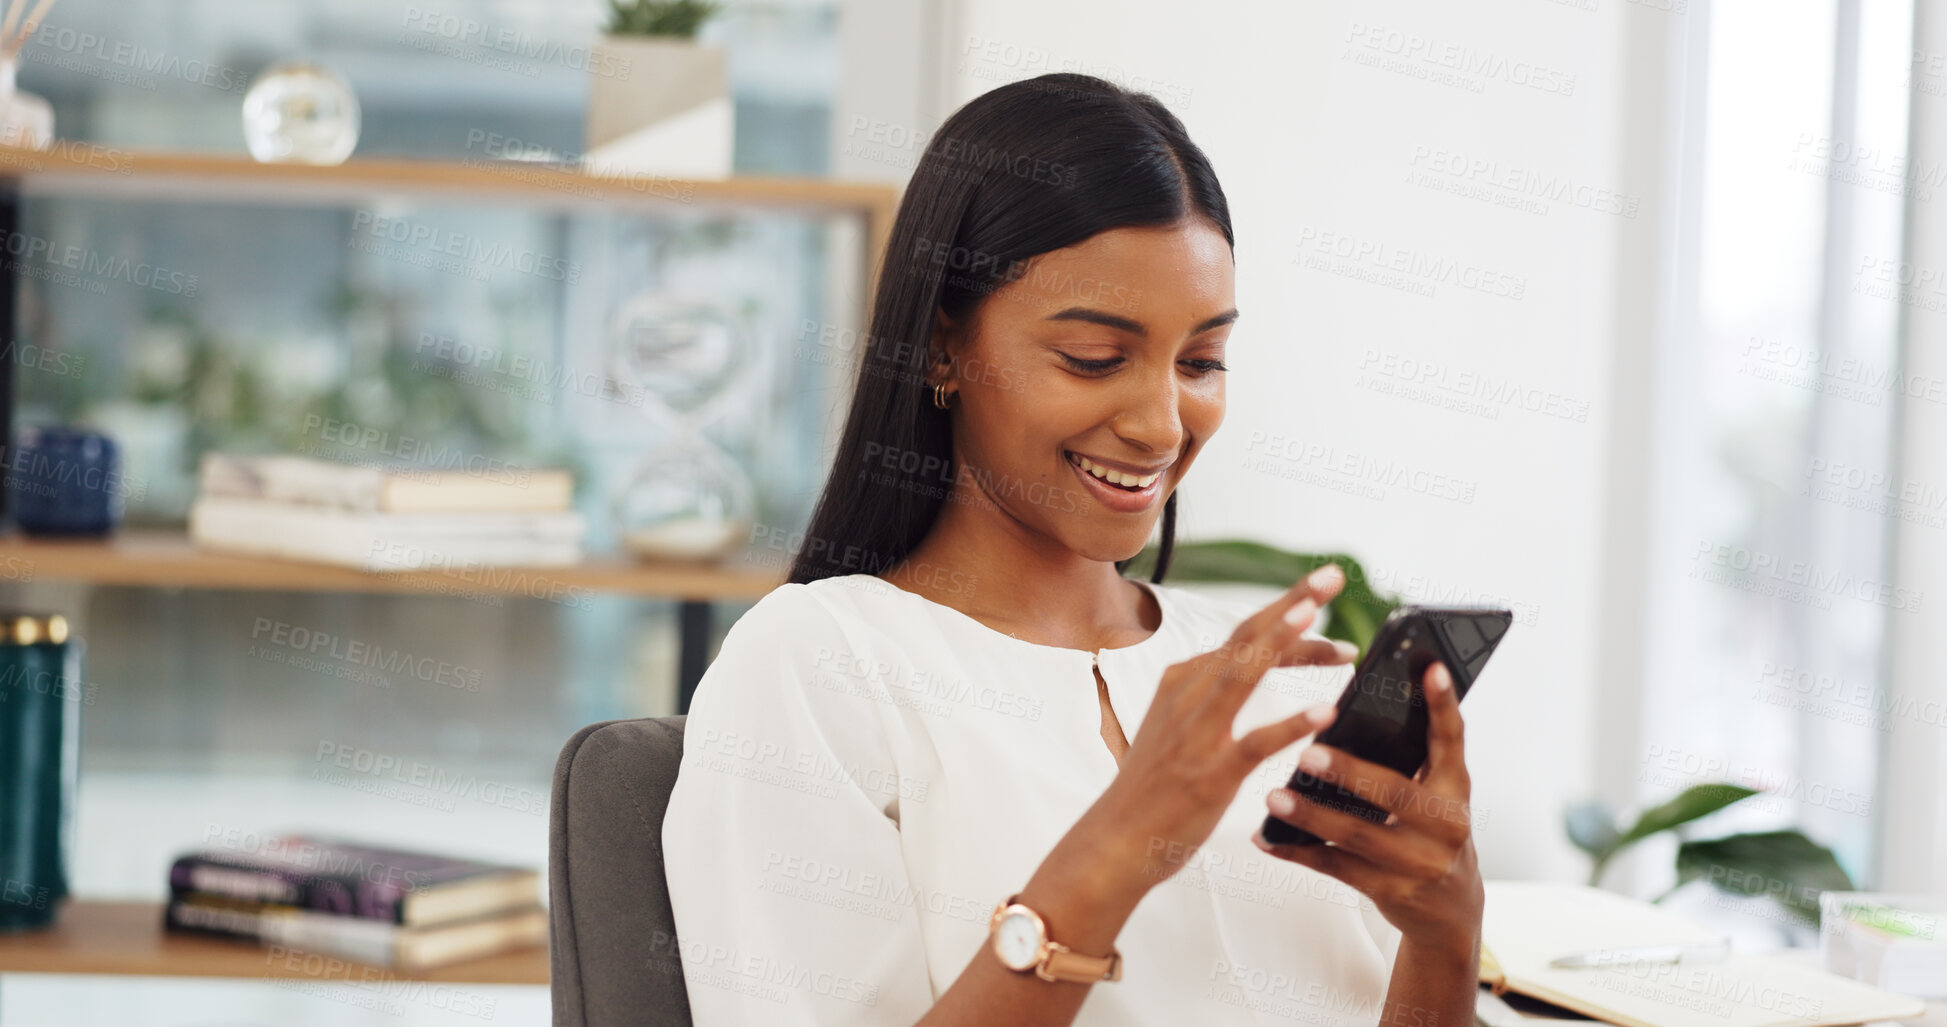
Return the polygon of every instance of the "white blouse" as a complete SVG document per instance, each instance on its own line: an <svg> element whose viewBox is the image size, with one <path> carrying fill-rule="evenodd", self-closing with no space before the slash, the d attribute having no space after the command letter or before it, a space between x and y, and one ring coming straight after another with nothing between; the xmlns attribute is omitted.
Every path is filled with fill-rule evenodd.
<svg viewBox="0 0 1947 1027"><path fill-rule="evenodd" d="M1132 646L1095 652L1029 643L867 574L780 586L734 624L697 691L687 720L684 757L662 832L682 970L695 1022L703 1027L752 1024L912 1024L986 945L995 904L1021 889L1049 851L1111 782L1118 765L1104 742L1092 662L1098 665L1125 736L1134 739L1165 667L1219 645L1251 608L1168 587L1148 586L1163 611L1159 630ZM1248 839L1264 815L1263 795L1288 777L1301 746L1292 746L1248 779L1206 845L1193 853L1156 852L1154 864L1184 867L1145 895L1117 938L1124 978L1092 986L1075 1023L1189 1025L1303 1023L1333 1027L1369 1027L1378 1021L1400 935L1358 891L1320 873L1264 855ZM1239 732L1337 696L1350 669L1274 669L1236 718Z"/></svg>

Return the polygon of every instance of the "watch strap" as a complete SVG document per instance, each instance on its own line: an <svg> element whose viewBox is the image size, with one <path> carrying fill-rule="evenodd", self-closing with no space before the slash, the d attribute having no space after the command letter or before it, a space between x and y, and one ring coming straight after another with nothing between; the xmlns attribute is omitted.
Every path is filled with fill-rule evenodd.
<svg viewBox="0 0 1947 1027"><path fill-rule="evenodd" d="M1119 953L1113 951L1107 956L1089 956L1074 952L1059 943L1049 942L1047 955L1034 971L1042 980L1084 983L1119 980L1121 976L1121 963Z"/></svg>

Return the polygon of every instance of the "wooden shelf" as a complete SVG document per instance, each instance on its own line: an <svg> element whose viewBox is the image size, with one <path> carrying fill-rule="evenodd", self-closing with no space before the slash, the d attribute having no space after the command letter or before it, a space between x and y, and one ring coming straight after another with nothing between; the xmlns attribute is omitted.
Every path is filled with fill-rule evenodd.
<svg viewBox="0 0 1947 1027"><path fill-rule="evenodd" d="M748 562L734 558L723 565L642 563L620 558L594 558L571 568L492 568L462 573L428 572L369 573L337 566L216 553L195 547L182 534L162 532L126 532L106 541L52 541L14 535L0 539L0 565L15 568L14 580L82 582L91 584L177 588L504 596L566 601L593 593L687 600L757 600L784 581L784 567L772 560L788 554L766 553Z"/></svg>
<svg viewBox="0 0 1947 1027"><path fill-rule="evenodd" d="M328 166L260 163L244 155L121 149L61 140L47 152L0 147L0 181L14 182L32 192L157 193L224 203L237 201L240 189L300 199L312 196L419 194L443 198L458 194L495 196L543 205L692 204L777 207L836 212L871 212L896 206L898 189L885 184L768 176L739 176L723 179L680 179L645 173L596 174L569 166L487 158L456 161L368 158Z"/></svg>
<svg viewBox="0 0 1947 1027"><path fill-rule="evenodd" d="M421 972L409 972L340 962L334 970L321 970L315 960L273 958L273 951L249 942L165 931L161 904L70 901L64 904L55 924L48 930L0 933L0 973L102 974L311 980L321 984L337 982L364 983L384 978L457 983L546 985L549 980L548 949L543 945Z"/></svg>
<svg viewBox="0 0 1947 1027"><path fill-rule="evenodd" d="M358 159L331 166L260 163L244 155L124 149L59 139L48 152L0 146L0 182L25 195L76 195L234 204L247 202L312 205L345 205L390 196L408 196L444 202L494 200L539 207L603 210L761 209L864 216L869 255L882 253L898 205L898 188L887 184L743 175L725 179L679 179L645 173L597 174L566 166L488 158L454 161Z"/></svg>

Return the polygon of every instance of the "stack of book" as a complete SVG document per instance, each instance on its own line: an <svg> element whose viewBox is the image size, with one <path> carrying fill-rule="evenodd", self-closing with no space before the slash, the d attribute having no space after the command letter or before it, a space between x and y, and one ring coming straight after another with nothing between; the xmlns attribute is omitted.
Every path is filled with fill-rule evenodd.
<svg viewBox="0 0 1947 1027"><path fill-rule="evenodd" d="M459 570L484 566L565 566L579 563L585 523L571 507L574 478L566 470L528 470L496 465L492 473L401 467L360 466L298 456L210 453L201 462L198 496L190 512L189 536L201 547L245 554L337 564L368 571Z"/></svg>
<svg viewBox="0 0 1947 1027"><path fill-rule="evenodd" d="M184 855L172 864L165 924L169 929L233 937L411 971L547 943L549 918L539 903L539 874L534 870L291 835L245 851L213 850Z"/></svg>

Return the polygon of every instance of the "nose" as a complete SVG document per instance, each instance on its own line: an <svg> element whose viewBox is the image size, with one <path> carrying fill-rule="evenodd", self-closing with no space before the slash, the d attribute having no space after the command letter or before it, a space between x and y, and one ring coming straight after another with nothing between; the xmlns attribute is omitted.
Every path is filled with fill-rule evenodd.
<svg viewBox="0 0 1947 1027"><path fill-rule="evenodd" d="M1125 391L1119 398L1120 408L1109 424L1111 431L1120 439L1133 447L1155 454L1174 454L1180 447L1185 437L1180 412L1180 386L1173 364L1166 362L1159 368L1124 377Z"/></svg>

